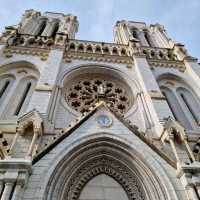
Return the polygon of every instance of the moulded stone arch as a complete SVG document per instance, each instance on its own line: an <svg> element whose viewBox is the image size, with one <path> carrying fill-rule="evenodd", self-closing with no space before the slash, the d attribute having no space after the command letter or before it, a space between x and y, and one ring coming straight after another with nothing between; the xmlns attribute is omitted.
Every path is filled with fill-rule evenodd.
<svg viewBox="0 0 200 200"><path fill-rule="evenodd" d="M65 81L70 79L70 80L77 76L86 72L91 74L94 73L107 74L120 80L122 80L122 83L126 83L130 90L133 95L133 97L131 97L136 99L137 94L140 92L140 87L138 82L127 74L121 71L122 70L115 69L111 66L107 65L101 65L93 64L89 63L91 64L80 65L78 66L74 66L73 69L64 71L58 78L58 84L59 84L61 88L63 88L65 84ZM62 105L63 105L75 115L78 115L78 113L74 111L68 106L63 99L61 99ZM128 115L127 116L135 112L138 107L137 104L134 104L130 110L126 113Z"/></svg>
<svg viewBox="0 0 200 200"><path fill-rule="evenodd" d="M16 68L20 67L21 68L28 68L33 70L37 73L38 77L40 76L41 72L41 68L38 66L42 66L42 62L38 61L37 63L25 60L17 59L12 60L14 59L10 60L12 61L5 61L7 62L0 63L0 74L4 73L6 71Z"/></svg>
<svg viewBox="0 0 200 200"><path fill-rule="evenodd" d="M89 64L84 64L73 66L72 68L68 69L65 70L65 71L60 74L59 75L58 79L58 83L62 88L63 86L63 82L66 77L71 73L72 73L77 70L79 70L85 68L99 68L112 70L114 72L118 73L120 77L121 76L125 80L132 81L136 88L138 92L141 90L141 87L138 81L134 79L129 74L125 72L120 70L120 69L115 68L111 65L105 64L87 63Z"/></svg>
<svg viewBox="0 0 200 200"><path fill-rule="evenodd" d="M19 105L19 102L22 102L21 98L24 98L23 103L24 104L23 108L27 107L27 104L30 98L38 79L39 79L40 73L36 65L26 61L18 61L16 62L8 63L4 65L0 66L0 76L4 76L8 74L15 77L15 79L12 83L5 100L4 101L1 108L0 113L0 114L3 119L9 117L15 118L15 107ZM28 88L27 90L27 95L22 94L24 89L25 93L26 91L26 87ZM30 87L29 89L27 85L29 83L30 83ZM20 111L22 107L20 104Z"/></svg>
<svg viewBox="0 0 200 200"><path fill-rule="evenodd" d="M14 80L16 79L15 75L11 74L8 72L7 73L1 74L0 75L0 80L1 80L5 78L10 78Z"/></svg>
<svg viewBox="0 0 200 200"><path fill-rule="evenodd" d="M7 95L9 91L16 79L16 76L8 72L9 73L6 73L2 75L0 75L0 106L1 104Z"/></svg>
<svg viewBox="0 0 200 200"><path fill-rule="evenodd" d="M183 84L183 87L187 87L188 89L193 91L196 95L197 91L196 93L196 88L193 88L193 87L190 82L188 82L184 76L177 74L171 73L167 72L169 73L163 73L157 76L156 79L158 82L159 83L163 80L173 80L182 84Z"/></svg>
<svg viewBox="0 0 200 200"><path fill-rule="evenodd" d="M123 139L112 134L100 133L81 138L81 141L77 141L64 149L59 154L56 160L54 160L50 168L45 175L45 180L41 186L40 185L41 190L37 192L43 193L43 200L50 200L54 199L61 200L65 199L70 200L78 200L80 193L88 181L99 174L107 174L116 180L124 189L129 199L137 199L160 200L177 199L172 185L163 169L152 156L149 152L145 153L146 157L145 159L143 152L138 152L130 143ZM154 162L154 165L149 164Z"/></svg>
<svg viewBox="0 0 200 200"><path fill-rule="evenodd" d="M179 76L170 73L167 73L160 75L157 79L159 85L162 91L163 89L168 93L167 97L168 103L172 111L178 117L176 117L179 122L187 129L196 129L198 124L199 124L199 101L198 94L195 90L197 89L195 88L194 88L183 78ZM188 105L185 98L185 101L181 95L180 91L184 91L184 94L187 95L187 100L189 103ZM174 100L172 102L168 99L172 99L172 95ZM189 104L196 104L191 106Z"/></svg>

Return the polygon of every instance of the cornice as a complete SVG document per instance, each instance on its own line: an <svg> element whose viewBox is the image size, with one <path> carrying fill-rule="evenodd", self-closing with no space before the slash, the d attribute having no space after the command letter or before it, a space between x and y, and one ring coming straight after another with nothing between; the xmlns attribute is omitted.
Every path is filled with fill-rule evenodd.
<svg viewBox="0 0 200 200"><path fill-rule="evenodd" d="M129 65L133 64L133 60L132 57L125 57L106 55L91 53L93 54L87 53L82 53L78 52L78 53L69 52L65 54L63 58L64 62L70 62L74 59L83 60L92 61L103 62L114 63L125 64L129 64Z"/></svg>
<svg viewBox="0 0 200 200"><path fill-rule="evenodd" d="M181 72L184 72L186 70L186 66L184 65L183 61L176 61L164 60L148 59L147 60L148 62L151 67L151 69L154 69L156 67L171 68L177 69Z"/></svg>
<svg viewBox="0 0 200 200"><path fill-rule="evenodd" d="M155 91L151 91L150 93L149 91L149 94L152 99L159 100L166 100L165 96L164 96L159 92Z"/></svg>
<svg viewBox="0 0 200 200"><path fill-rule="evenodd" d="M4 51L3 49L3 53L7 59L8 58L9 58L13 56L13 54L26 55L36 56L41 57L39 58L43 61L46 61L48 58L50 50L38 48L34 48L22 47L17 47L11 46L13 47L5 47Z"/></svg>

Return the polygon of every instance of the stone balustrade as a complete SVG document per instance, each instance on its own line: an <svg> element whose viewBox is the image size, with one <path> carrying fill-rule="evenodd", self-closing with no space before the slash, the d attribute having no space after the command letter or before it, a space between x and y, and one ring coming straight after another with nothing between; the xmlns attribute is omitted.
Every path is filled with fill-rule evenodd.
<svg viewBox="0 0 200 200"><path fill-rule="evenodd" d="M145 56L146 54L147 59L162 60L171 60L175 61L178 60L176 55L173 51L173 49L163 48L146 47L140 47L141 49L141 54L142 52Z"/></svg>
<svg viewBox="0 0 200 200"><path fill-rule="evenodd" d="M123 56L125 57L130 56L129 47L126 45L121 45L112 43L96 42L91 41L75 40L70 40L68 46L67 44L66 50L73 52L80 52L92 54L103 54L108 55Z"/></svg>
<svg viewBox="0 0 200 200"><path fill-rule="evenodd" d="M54 45L54 39L53 37L41 36L36 36L25 34L21 34L17 33L16 35L10 38L9 38L7 42L9 46L16 46L31 47L48 48Z"/></svg>

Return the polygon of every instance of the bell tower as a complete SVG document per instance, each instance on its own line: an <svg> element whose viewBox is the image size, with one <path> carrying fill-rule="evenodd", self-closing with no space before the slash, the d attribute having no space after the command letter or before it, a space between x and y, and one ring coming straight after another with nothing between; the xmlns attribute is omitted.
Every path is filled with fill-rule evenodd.
<svg viewBox="0 0 200 200"><path fill-rule="evenodd" d="M163 26L158 24L150 25L140 22L122 20L117 22L114 28L114 43L75 39L78 28L78 20L74 15L51 12L42 13L31 9L24 12L20 22L15 26L8 26L0 37L0 200L48 200L52 199L61 200L90 200L94 199L109 200L200 200L200 67L197 60L189 55L183 45L170 39Z"/></svg>
<svg viewBox="0 0 200 200"><path fill-rule="evenodd" d="M47 12L43 13L43 14L37 11L30 9L32 10L26 10L22 17L20 23L16 26L12 26L6 27L6 29L1 40L10 45L14 45L18 44L22 46L27 46L25 45L33 46L38 44L40 46L45 46L49 47L53 45L53 44L58 45L64 45L65 41L71 39L75 39L75 35L78 30L78 22L76 16L72 16L71 14L67 14L67 15L60 13Z"/></svg>
<svg viewBox="0 0 200 200"><path fill-rule="evenodd" d="M151 25L147 26L144 22L140 22L128 21L123 20L117 22L114 28L114 41L119 44L127 44L131 42L136 46L156 47L163 48L170 48L171 45L172 47L171 39L168 37L166 32L163 26L159 24Z"/></svg>

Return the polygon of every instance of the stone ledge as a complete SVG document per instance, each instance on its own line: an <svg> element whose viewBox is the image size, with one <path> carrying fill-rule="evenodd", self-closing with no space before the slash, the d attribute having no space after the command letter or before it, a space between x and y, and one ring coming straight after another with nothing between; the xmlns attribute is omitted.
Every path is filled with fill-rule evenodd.
<svg viewBox="0 0 200 200"><path fill-rule="evenodd" d="M32 171L32 161L30 159L26 159L22 158L23 159L13 158L9 158L9 157L4 160L0 160L0 171L4 171L10 169L15 169L21 171L28 171L30 174Z"/></svg>

